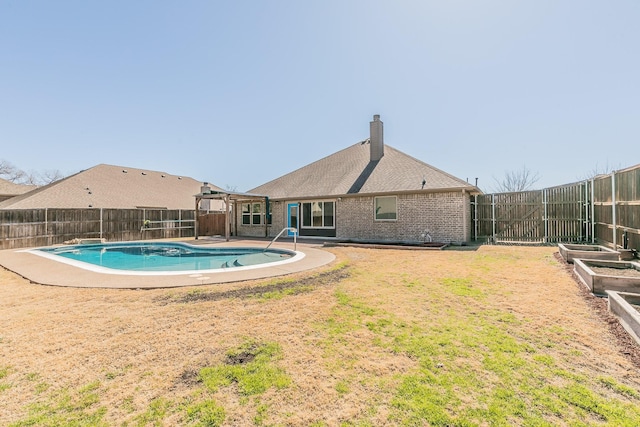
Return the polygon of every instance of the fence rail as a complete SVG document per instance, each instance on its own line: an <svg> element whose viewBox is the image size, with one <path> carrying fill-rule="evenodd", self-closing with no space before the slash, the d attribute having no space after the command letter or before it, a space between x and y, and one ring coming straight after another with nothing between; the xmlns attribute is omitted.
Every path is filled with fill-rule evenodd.
<svg viewBox="0 0 640 427"><path fill-rule="evenodd" d="M586 242L604 244L614 247L640 249L640 164L636 166L581 182L534 191L478 195L473 201L474 240L495 242L524 243Z"/></svg>
<svg viewBox="0 0 640 427"><path fill-rule="evenodd" d="M72 239L103 238L109 241L123 241L166 238L193 237L195 225L195 210L133 209L108 209L104 208L70 209L46 209L10 210L0 210L0 249L11 249L59 244Z"/></svg>

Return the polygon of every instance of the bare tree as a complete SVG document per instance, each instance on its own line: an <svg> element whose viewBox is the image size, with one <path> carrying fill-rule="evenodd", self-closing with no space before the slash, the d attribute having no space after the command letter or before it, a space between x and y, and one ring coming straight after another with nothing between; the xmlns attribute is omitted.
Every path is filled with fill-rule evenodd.
<svg viewBox="0 0 640 427"><path fill-rule="evenodd" d="M0 177L11 182L18 184L41 185L45 185L62 179L65 176L58 170L46 170L42 172L26 172L18 168L6 160L0 159Z"/></svg>
<svg viewBox="0 0 640 427"><path fill-rule="evenodd" d="M595 167L582 176L577 179L582 180L588 180L593 178L599 175L604 175L609 174L617 169L621 169L621 165L615 166L609 165L608 161L603 165L599 165L601 164L596 163Z"/></svg>
<svg viewBox="0 0 640 427"><path fill-rule="evenodd" d="M64 174L57 169L55 170L47 170L40 172L33 173L29 175L31 176L33 175L33 183L37 185L46 185L55 182L64 178Z"/></svg>
<svg viewBox="0 0 640 427"><path fill-rule="evenodd" d="M26 177L26 173L16 167L11 163L5 160L0 159L0 178L16 183L21 183Z"/></svg>
<svg viewBox="0 0 640 427"><path fill-rule="evenodd" d="M495 185L493 189L494 192L514 192L530 190L533 186L540 178L539 172L533 172L524 165L520 170L505 171L504 177L500 180L494 177Z"/></svg>

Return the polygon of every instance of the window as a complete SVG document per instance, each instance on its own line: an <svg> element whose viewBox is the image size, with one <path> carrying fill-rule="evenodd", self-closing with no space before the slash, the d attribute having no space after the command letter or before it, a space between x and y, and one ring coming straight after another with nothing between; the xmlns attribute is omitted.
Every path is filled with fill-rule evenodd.
<svg viewBox="0 0 640 427"><path fill-rule="evenodd" d="M262 207L261 203L242 203L242 225L260 225L262 222Z"/></svg>
<svg viewBox="0 0 640 427"><path fill-rule="evenodd" d="M242 224L245 225L250 225L251 221L250 212L250 204L242 204Z"/></svg>
<svg viewBox="0 0 640 427"><path fill-rule="evenodd" d="M261 209L261 204L259 203L254 203L252 206L252 225L260 225L262 221L261 220L262 216Z"/></svg>
<svg viewBox="0 0 640 427"><path fill-rule="evenodd" d="M397 220L397 196L386 196L384 197L375 197L375 220L388 221L393 221Z"/></svg>
<svg viewBox="0 0 640 427"><path fill-rule="evenodd" d="M323 226L326 227L333 228L334 226L334 202L324 202L323 217Z"/></svg>
<svg viewBox="0 0 640 427"><path fill-rule="evenodd" d="M319 201L317 202L310 202L302 203L302 228L334 228L335 208L334 202Z"/></svg>

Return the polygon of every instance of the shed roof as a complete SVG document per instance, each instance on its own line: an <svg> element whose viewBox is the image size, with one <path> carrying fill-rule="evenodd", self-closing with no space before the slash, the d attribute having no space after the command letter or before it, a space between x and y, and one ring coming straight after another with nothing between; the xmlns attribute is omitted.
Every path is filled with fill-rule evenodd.
<svg viewBox="0 0 640 427"><path fill-rule="evenodd" d="M250 190L250 193L266 194L273 198L296 198L388 193L454 190L466 190L470 192L480 192L478 188L468 183L385 144L383 157L378 161L370 161L370 144L367 140L356 144Z"/></svg>
<svg viewBox="0 0 640 427"><path fill-rule="evenodd" d="M0 209L63 208L139 208L194 209L194 195L200 192L203 183L192 178L168 174L163 172L104 164L100 164L63 179L0 203ZM211 188L219 189L218 187L208 184Z"/></svg>

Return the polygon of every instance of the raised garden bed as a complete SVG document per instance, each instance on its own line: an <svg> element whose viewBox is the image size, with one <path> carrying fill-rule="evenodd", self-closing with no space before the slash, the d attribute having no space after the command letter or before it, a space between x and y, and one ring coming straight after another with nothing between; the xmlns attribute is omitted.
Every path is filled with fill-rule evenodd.
<svg viewBox="0 0 640 427"><path fill-rule="evenodd" d="M573 263L575 259L592 259L616 261L620 259L620 254L619 252L604 246L583 244L558 244L560 255L569 263Z"/></svg>
<svg viewBox="0 0 640 427"><path fill-rule="evenodd" d="M638 309L640 302L640 294L636 293L631 293L611 291L607 291L609 311L617 317L624 328L634 339L640 345L640 313Z"/></svg>
<svg viewBox="0 0 640 427"><path fill-rule="evenodd" d="M597 295L604 295L608 290L612 291L636 293L640 293L640 263L627 261L588 260L586 259L574 259L574 270L579 279L584 283L591 292Z"/></svg>

